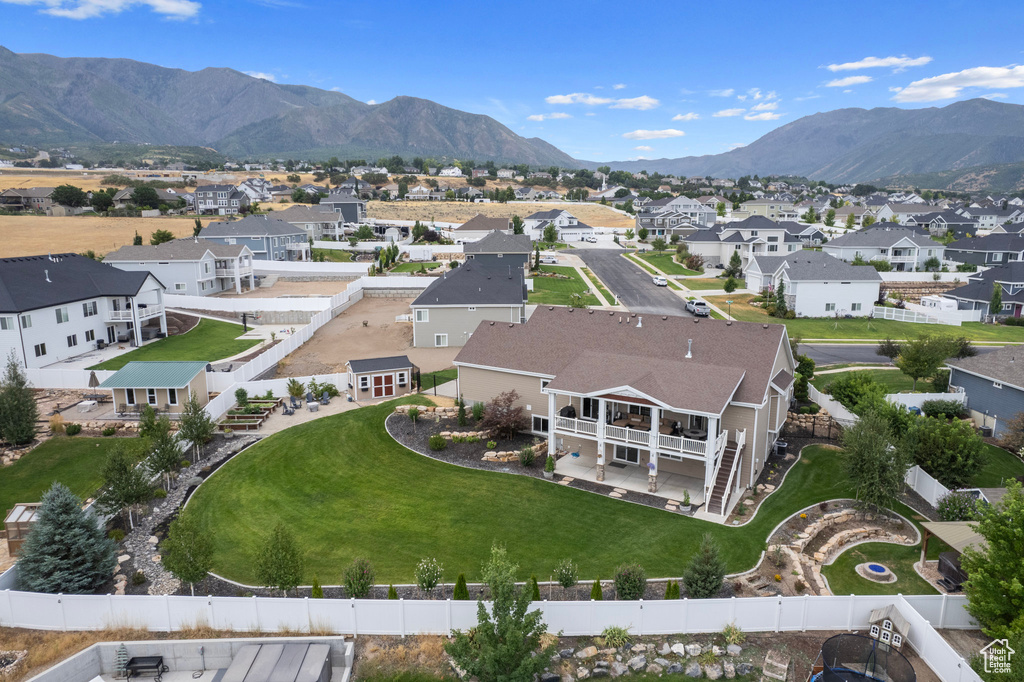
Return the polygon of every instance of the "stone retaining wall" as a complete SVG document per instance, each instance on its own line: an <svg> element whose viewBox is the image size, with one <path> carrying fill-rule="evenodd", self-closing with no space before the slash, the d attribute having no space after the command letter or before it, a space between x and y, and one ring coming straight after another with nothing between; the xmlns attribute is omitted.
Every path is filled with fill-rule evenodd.
<svg viewBox="0 0 1024 682"><path fill-rule="evenodd" d="M971 273L963 273L963 281L959 283L938 281L926 282L883 282L881 286L881 294L885 297L898 293L902 294L907 301L919 304L922 296L936 294L941 295L964 284Z"/></svg>

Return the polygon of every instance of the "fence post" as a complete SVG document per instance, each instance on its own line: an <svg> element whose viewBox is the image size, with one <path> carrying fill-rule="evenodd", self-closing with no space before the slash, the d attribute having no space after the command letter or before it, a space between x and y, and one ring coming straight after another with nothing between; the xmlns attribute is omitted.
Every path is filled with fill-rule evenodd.
<svg viewBox="0 0 1024 682"><path fill-rule="evenodd" d="M445 611L446 615L446 636L450 638L452 631L452 612L451 599L445 599L446 605Z"/></svg>
<svg viewBox="0 0 1024 682"><path fill-rule="evenodd" d="M688 633L688 598L684 598L682 606L683 615L682 620L682 626L681 633Z"/></svg>
<svg viewBox="0 0 1024 682"><path fill-rule="evenodd" d="M734 595L730 600L730 622L734 622L736 618L736 598Z"/></svg>
<svg viewBox="0 0 1024 682"><path fill-rule="evenodd" d="M643 601L642 597L639 601L639 618L638 635L643 637L644 633L644 624Z"/></svg>
<svg viewBox="0 0 1024 682"><path fill-rule="evenodd" d="M945 622L945 617L947 606L947 600L948 594L944 593L941 598L941 605L937 628L944 628Z"/></svg>
<svg viewBox="0 0 1024 682"><path fill-rule="evenodd" d="M208 595L207 600L208 598L209 623L209 627L216 628L215 622L216 624L213 599L212 595ZM198 618L196 624L198 627Z"/></svg>
<svg viewBox="0 0 1024 682"><path fill-rule="evenodd" d="M357 614L355 606L355 599L350 597L350 607L352 619L353 634L353 638L357 638L358 634Z"/></svg>
<svg viewBox="0 0 1024 682"><path fill-rule="evenodd" d="M66 615L63 603L63 593L57 593L57 602L60 606L62 622L62 629L65 633L67 630ZM112 595L108 595L108 604L112 615L113 608L112 599Z"/></svg>
<svg viewBox="0 0 1024 682"><path fill-rule="evenodd" d="M806 633L806 621L808 600L808 596L806 593L803 597L803 603L801 623L801 631Z"/></svg>
<svg viewBox="0 0 1024 682"><path fill-rule="evenodd" d="M775 632L778 633L781 631L781 622L783 606L783 602L781 596L777 603L778 607L776 617Z"/></svg>
<svg viewBox="0 0 1024 682"><path fill-rule="evenodd" d="M172 632L174 628L172 619L170 603L170 595L164 595L165 608L166 610L168 627L167 632Z"/></svg>
<svg viewBox="0 0 1024 682"><path fill-rule="evenodd" d="M307 633L312 633L312 628L310 608L309 597L304 597L305 607L307 619Z"/></svg>
<svg viewBox="0 0 1024 682"><path fill-rule="evenodd" d="M252 596L255 611L256 619L256 628L257 632L262 632L262 628L260 616L259 603L257 596L253 594L253 598Z"/></svg>
<svg viewBox="0 0 1024 682"><path fill-rule="evenodd" d="M850 594L849 597L848 620L847 625L847 630L852 632L853 628L854 607L856 602L856 598L854 594Z"/></svg>
<svg viewBox="0 0 1024 682"><path fill-rule="evenodd" d="M404 597L399 600L399 626L400 634L403 639L406 637L405 622L405 614Z"/></svg>

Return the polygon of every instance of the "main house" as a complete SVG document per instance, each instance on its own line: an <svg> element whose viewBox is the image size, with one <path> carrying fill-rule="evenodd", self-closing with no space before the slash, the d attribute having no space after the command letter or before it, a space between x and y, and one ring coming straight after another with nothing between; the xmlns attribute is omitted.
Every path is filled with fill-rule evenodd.
<svg viewBox="0 0 1024 682"><path fill-rule="evenodd" d="M200 215L235 215L248 209L250 200L248 195L229 184L217 184L197 187L194 193L195 212Z"/></svg>
<svg viewBox="0 0 1024 682"><path fill-rule="evenodd" d="M871 265L855 266L818 251L802 250L785 256L756 255L746 269L746 287L753 291L768 289L775 291L782 285L787 308L793 311L797 317L854 316L869 316L880 294L881 276Z"/></svg>
<svg viewBox="0 0 1024 682"><path fill-rule="evenodd" d="M775 221L797 220L798 212L792 201L775 198L765 198L748 201L742 204L740 211L734 211L733 215L738 217L742 216L749 217L760 216Z"/></svg>
<svg viewBox="0 0 1024 682"><path fill-rule="evenodd" d="M958 238L978 235L979 224L978 220L958 213L952 210L944 210L935 212L911 216L907 217L904 224L912 226L922 226L928 229L930 234L938 236L944 236L951 233Z"/></svg>
<svg viewBox="0 0 1024 682"><path fill-rule="evenodd" d="M787 227L762 216L752 216L743 220L699 230L683 238L683 242L691 254L701 256L704 260L705 265L712 266L728 264L734 253L739 253L743 269L747 268L751 258L758 255L782 255L801 250L803 246L803 238L788 231Z"/></svg>
<svg viewBox="0 0 1024 682"><path fill-rule="evenodd" d="M524 232L534 241L543 239L544 230L550 224L554 225L557 231L558 240L563 242L580 241L594 233L594 228L580 221L568 211L557 209L552 209L545 211L538 212L526 217L524 221Z"/></svg>
<svg viewBox="0 0 1024 682"><path fill-rule="evenodd" d="M1024 261L1014 261L1003 266L991 268L983 272L969 276L967 284L947 292L943 296L957 301L959 310L978 310L983 315L1010 316L1019 318L1024 310ZM998 286L1001 291L1001 303L1000 310L992 311L990 305L994 289Z"/></svg>
<svg viewBox="0 0 1024 682"><path fill-rule="evenodd" d="M123 271L149 272L166 285L168 293L203 296L227 291L242 292L243 281L250 290L254 287L254 277L252 265L253 254L245 244L228 245L205 239L192 238L174 240L157 245L126 245L106 256L103 261Z"/></svg>
<svg viewBox="0 0 1024 682"><path fill-rule="evenodd" d="M436 278L411 304L413 315L413 347L456 347L465 345L481 321L492 321L507 323L518 323L526 319L527 290L523 268L492 267L469 260L463 265Z"/></svg>
<svg viewBox="0 0 1024 682"><path fill-rule="evenodd" d="M311 253L308 236L305 229L294 226L282 220L264 215L250 215L240 220L229 222L212 222L200 231L199 238L230 245L238 244L247 246L256 260L273 261L307 261L311 259Z"/></svg>
<svg viewBox="0 0 1024 682"><path fill-rule="evenodd" d="M992 233L983 237L963 238L946 245L945 257L957 262L990 267L996 267L1014 261L1021 260L1024 255L1024 235L1017 233Z"/></svg>
<svg viewBox="0 0 1024 682"><path fill-rule="evenodd" d="M965 393L965 405L971 417L979 426L991 428L997 437L1004 435L1009 421L1024 411L1024 354L1019 346L1007 346L978 356L950 360L946 363L950 371L949 390Z"/></svg>
<svg viewBox="0 0 1024 682"><path fill-rule="evenodd" d="M888 223L878 223L853 232L849 232L830 241L822 247L824 252L841 260L852 261L858 258L865 261L885 261L891 264L893 271L906 271L925 270L927 262L935 258L940 265L944 257L946 247L915 228Z"/></svg>
<svg viewBox="0 0 1024 682"><path fill-rule="evenodd" d="M0 259L0 353L5 359L12 351L27 368L40 368L96 349L98 345L119 342L141 345L146 338L168 332L163 303L163 284L149 272L127 272L76 254L51 255Z"/></svg>
<svg viewBox="0 0 1024 682"><path fill-rule="evenodd" d="M529 431L548 439L549 454L574 453L558 461L556 472L681 500L685 493L708 513L724 517L737 502L740 490L753 486L784 425L792 391L794 364L785 326L666 316L639 316L628 313L541 306L525 324L481 323L454 361L458 371L458 391L468 403L488 402L504 391L514 390L530 422Z"/></svg>

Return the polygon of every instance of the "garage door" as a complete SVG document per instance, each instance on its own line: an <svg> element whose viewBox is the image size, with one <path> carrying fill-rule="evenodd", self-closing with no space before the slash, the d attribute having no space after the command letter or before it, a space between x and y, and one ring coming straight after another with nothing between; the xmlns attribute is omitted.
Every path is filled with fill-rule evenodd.
<svg viewBox="0 0 1024 682"><path fill-rule="evenodd" d="M390 397L394 395L395 388L394 385L394 376L391 374L377 375L373 377L373 398Z"/></svg>

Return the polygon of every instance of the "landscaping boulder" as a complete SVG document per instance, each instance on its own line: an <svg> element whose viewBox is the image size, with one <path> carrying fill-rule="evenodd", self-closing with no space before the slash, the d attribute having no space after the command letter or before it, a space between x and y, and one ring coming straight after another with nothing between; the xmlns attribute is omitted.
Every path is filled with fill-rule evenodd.
<svg viewBox="0 0 1024 682"><path fill-rule="evenodd" d="M628 660L627 664L629 668L635 671L641 670L647 665L647 661L645 655L640 654Z"/></svg>
<svg viewBox="0 0 1024 682"><path fill-rule="evenodd" d="M606 668L596 668L592 671L591 676L593 678L599 678L610 677L610 671Z"/></svg>
<svg viewBox="0 0 1024 682"><path fill-rule="evenodd" d="M742 647L736 644L729 644L726 649L729 656L735 657L740 655L742 651Z"/></svg>
<svg viewBox="0 0 1024 682"><path fill-rule="evenodd" d="M708 679L715 680L721 679L723 675L723 670L721 665L717 663L704 665L704 672Z"/></svg>
<svg viewBox="0 0 1024 682"><path fill-rule="evenodd" d="M613 677L618 677L627 673L628 673L629 669L626 665L620 662L616 661L611 663L611 673Z"/></svg>
<svg viewBox="0 0 1024 682"><path fill-rule="evenodd" d="M588 679L591 675L591 671L587 668L581 667L576 670L576 680L583 680Z"/></svg>
<svg viewBox="0 0 1024 682"><path fill-rule="evenodd" d="M670 661L661 657L657 657L659 658L655 658L654 663L666 668L670 665Z"/></svg>
<svg viewBox="0 0 1024 682"><path fill-rule="evenodd" d="M559 656L563 659L567 659L573 656L573 649L563 649L558 652Z"/></svg>
<svg viewBox="0 0 1024 682"><path fill-rule="evenodd" d="M698 678L702 677L702 670L700 665L697 661L693 660L687 663L685 670L685 674L690 677L694 678Z"/></svg>
<svg viewBox="0 0 1024 682"><path fill-rule="evenodd" d="M659 648L658 653L663 656L668 655L671 651L670 645L666 642Z"/></svg>
<svg viewBox="0 0 1024 682"><path fill-rule="evenodd" d="M683 666L679 663L671 663L666 669L667 674L681 674L683 671Z"/></svg>
<svg viewBox="0 0 1024 682"><path fill-rule="evenodd" d="M647 672L652 675L660 675L664 671L664 667L656 663L653 663L647 667Z"/></svg>
<svg viewBox="0 0 1024 682"><path fill-rule="evenodd" d="M700 644L692 643L685 646L686 655L689 657L694 657L699 656L702 652L702 648Z"/></svg>
<svg viewBox="0 0 1024 682"><path fill-rule="evenodd" d="M543 672L540 676L540 682L559 682L561 678L559 674L551 672Z"/></svg>
<svg viewBox="0 0 1024 682"><path fill-rule="evenodd" d="M753 670L753 665L749 663L744 662L740 663L736 666L736 673L741 676L750 674Z"/></svg>
<svg viewBox="0 0 1024 682"><path fill-rule="evenodd" d="M671 652L681 657L686 656L686 649L684 644L678 642L671 645Z"/></svg>
<svg viewBox="0 0 1024 682"><path fill-rule="evenodd" d="M734 679L736 676L736 670L734 664L730 661L727 660L722 663L724 675L725 679Z"/></svg>
<svg viewBox="0 0 1024 682"><path fill-rule="evenodd" d="M596 646L589 646L585 648L580 650L575 653L576 658L581 659L587 659L592 658L597 655L598 651Z"/></svg>

